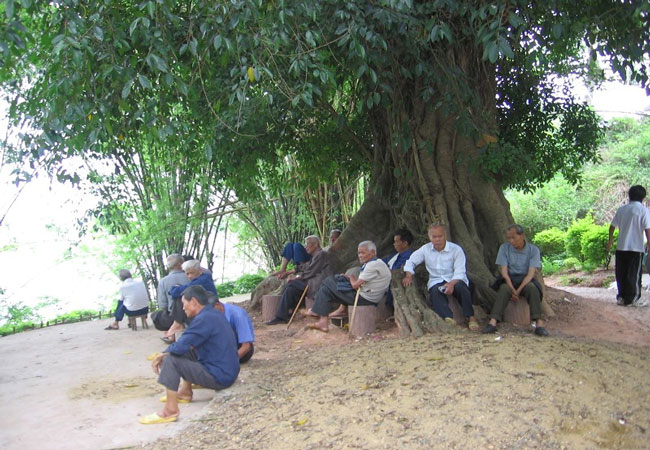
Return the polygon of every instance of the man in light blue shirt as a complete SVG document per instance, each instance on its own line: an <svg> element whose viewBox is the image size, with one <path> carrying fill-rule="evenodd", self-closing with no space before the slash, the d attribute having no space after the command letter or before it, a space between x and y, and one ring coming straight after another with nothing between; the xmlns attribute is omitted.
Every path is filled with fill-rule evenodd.
<svg viewBox="0 0 650 450"><path fill-rule="evenodd" d="M431 242L424 245L414 252L404 265L405 276L402 283L405 287L411 285L416 266L424 262L429 273L428 286L430 305L436 313L448 323L455 324L452 311L449 306L447 295L452 295L459 300L462 306L464 315L468 320L470 330L475 331L480 327L474 316L471 293L469 289L469 281L466 275L466 257L461 247L446 240L446 231L444 226L440 224L432 224L428 230L428 235Z"/></svg>
<svg viewBox="0 0 650 450"><path fill-rule="evenodd" d="M235 305L227 303L221 303L217 298L214 304L214 308L222 312L234 332L237 343L237 350L240 364L249 361L254 352L254 347L253 343L255 339L253 325L249 315L245 309Z"/></svg>

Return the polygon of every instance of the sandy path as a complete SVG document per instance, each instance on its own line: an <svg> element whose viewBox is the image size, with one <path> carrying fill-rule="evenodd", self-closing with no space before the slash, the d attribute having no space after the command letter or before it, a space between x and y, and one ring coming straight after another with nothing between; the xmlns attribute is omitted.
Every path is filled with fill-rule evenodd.
<svg viewBox="0 0 650 450"><path fill-rule="evenodd" d="M608 299L590 300L549 289L557 315L547 326L554 337L539 340L524 330L503 326L499 337L467 333L457 336L432 335L417 339L396 340L394 331L385 331L363 342L349 343L345 332L334 330L327 335L302 329L306 320L301 318L288 334L283 326L265 327L255 315L257 337L255 357L244 367L234 387L218 393L198 389L195 403L182 406L180 422L159 426L144 426L137 423L138 416L158 410L160 390L145 356L165 348L156 330L104 332L107 320L59 326L0 338L0 402L0 449L106 449L136 446L159 439L150 448L206 448L387 448L589 448L646 448L650 398L650 309L620 308Z"/></svg>

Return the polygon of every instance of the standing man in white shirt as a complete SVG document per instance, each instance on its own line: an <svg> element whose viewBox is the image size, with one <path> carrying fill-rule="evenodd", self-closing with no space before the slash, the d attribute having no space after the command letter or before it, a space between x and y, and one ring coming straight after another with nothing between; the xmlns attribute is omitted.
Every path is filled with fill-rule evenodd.
<svg viewBox="0 0 650 450"><path fill-rule="evenodd" d="M446 231L444 226L440 224L432 224L428 230L428 235L431 242L424 245L414 252L404 265L405 276L402 282L405 287L411 285L415 267L424 262L429 273L428 285L430 306L442 319L451 324L456 324L453 318L453 313L449 306L447 295L452 295L461 302L464 315L467 319L470 330L477 331L479 326L474 314L471 293L469 289L469 281L466 275L466 258L464 252L460 246L446 240Z"/></svg>
<svg viewBox="0 0 650 450"><path fill-rule="evenodd" d="M121 296L114 314L115 319L112 324L105 328L107 330L119 330L119 323L123 318L125 314L129 316L139 316L147 314L149 310L149 296L144 282L139 280L133 280L130 271L123 269L119 271L119 277L123 282L120 291Z"/></svg>
<svg viewBox="0 0 650 450"><path fill-rule="evenodd" d="M611 223L609 230L609 238L606 248L609 253L613 240L614 230L619 227L619 232L615 263L615 275L618 289L617 300L618 305L626 306L630 305L639 307L648 306L648 300L641 298L642 276L644 248L644 233L650 244L650 211L641 203L646 195L646 191L640 184L630 187L629 194L629 203L618 209Z"/></svg>

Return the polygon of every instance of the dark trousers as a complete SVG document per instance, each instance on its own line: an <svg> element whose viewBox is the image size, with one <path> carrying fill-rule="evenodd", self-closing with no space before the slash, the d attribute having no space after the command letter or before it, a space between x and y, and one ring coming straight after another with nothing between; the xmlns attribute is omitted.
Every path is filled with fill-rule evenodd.
<svg viewBox="0 0 650 450"><path fill-rule="evenodd" d="M295 308L305 288L308 284L306 280L300 279L296 279L287 283L283 292L276 314L276 318L286 321L288 321L290 317L289 311Z"/></svg>
<svg viewBox="0 0 650 450"><path fill-rule="evenodd" d="M630 251L619 251L617 250L615 254L615 274L618 291L618 297L623 299L624 304L628 305L640 298L641 294L642 283L643 253Z"/></svg>
<svg viewBox="0 0 650 450"><path fill-rule="evenodd" d="M188 319L183 309L182 302L181 298L177 298L173 300L172 307L170 311L170 315L174 321L184 324L188 323Z"/></svg>
<svg viewBox="0 0 650 450"><path fill-rule="evenodd" d="M315 301L312 307L312 311L320 316L327 316L334 308L335 304L339 304L354 305L354 300L357 292L352 288L339 290L341 287L334 277L330 276L325 279L322 284L315 297ZM356 305L363 306L371 305L376 307L377 304L369 301L360 296Z"/></svg>
<svg viewBox="0 0 650 450"><path fill-rule="evenodd" d="M520 301L525 301L522 297L528 300L530 311L530 316L531 320L535 320L540 319L542 315L541 300L541 294L538 288L531 282L525 286L520 294ZM491 309L490 318L493 318L500 322L503 320L504 312L511 298L511 290L505 282L499 286L497 293L497 298Z"/></svg>
<svg viewBox="0 0 650 450"><path fill-rule="evenodd" d="M173 391L177 391L180 383L181 378L187 381L207 388L216 390L225 389L226 387L217 382L215 379L197 359L196 353L193 350L188 353L180 356L172 354L167 355L163 360L158 379L158 383Z"/></svg>
<svg viewBox="0 0 650 450"><path fill-rule="evenodd" d="M437 284L436 284L429 289L429 297L430 305L435 312L442 318L444 319L448 317L453 318L453 313L449 306L449 301L446 294L441 293L438 288L448 282L442 282ZM471 293L467 284L462 281L458 281L455 285L453 295L461 304L463 311L463 313L466 318L474 315L472 303Z"/></svg>
<svg viewBox="0 0 650 450"><path fill-rule="evenodd" d="M250 344L251 346L249 351L244 355L240 358L239 362L241 363L245 363L250 360L254 353L254 346L252 342ZM238 344L238 350L242 345L243 344Z"/></svg>
<svg viewBox="0 0 650 450"><path fill-rule="evenodd" d="M119 322L122 320L125 314L130 317L135 316L139 316L143 315L148 314L149 310L148 306L144 308L138 310L132 311L129 310L124 306L123 301L119 300L114 315L116 321Z"/></svg>

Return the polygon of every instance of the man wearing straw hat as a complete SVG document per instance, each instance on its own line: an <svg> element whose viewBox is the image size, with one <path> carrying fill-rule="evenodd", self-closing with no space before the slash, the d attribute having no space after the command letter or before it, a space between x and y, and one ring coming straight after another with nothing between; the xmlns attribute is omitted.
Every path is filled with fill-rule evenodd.
<svg viewBox="0 0 650 450"><path fill-rule="evenodd" d="M326 278L316 295L314 304L310 312L320 317L318 321L310 325L311 328L324 332L329 332L329 317L339 317L345 313L348 305L354 305L356 290L361 289L357 304L361 306L368 305L376 305L383 297L390 283L392 275L387 265L381 260L377 259L376 244L371 241L363 241L358 246L358 256L362 266L358 278L353 275L338 275ZM333 304L340 304L339 308L334 313L329 314Z"/></svg>

